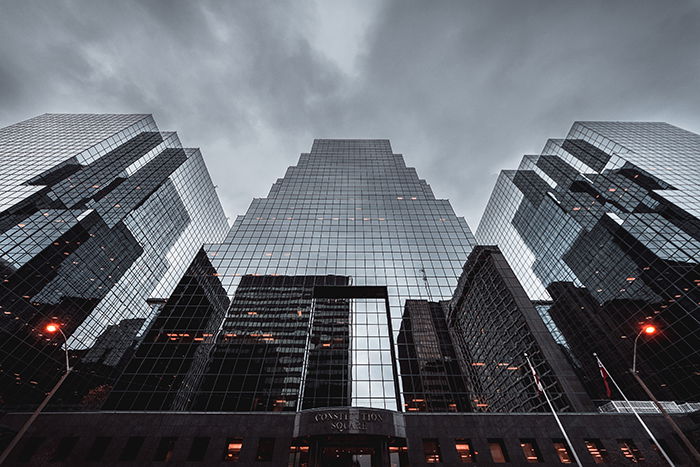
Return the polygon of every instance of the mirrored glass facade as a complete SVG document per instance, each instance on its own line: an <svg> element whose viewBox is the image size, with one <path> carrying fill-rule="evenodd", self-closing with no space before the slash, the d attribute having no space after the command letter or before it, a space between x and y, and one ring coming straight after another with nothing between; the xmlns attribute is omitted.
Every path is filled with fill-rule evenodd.
<svg viewBox="0 0 700 467"><path fill-rule="evenodd" d="M150 115L90 115L47 114L0 129L0 272L0 399L5 407L35 407L65 371L64 339L60 333L49 334L44 328L50 322L57 323L66 336L71 366L76 368L52 402L58 407L93 408L101 406L114 378L155 314L148 298L169 296L203 243L221 240L229 227L201 155L198 149L182 148L176 133L160 131Z"/></svg>
<svg viewBox="0 0 700 467"><path fill-rule="evenodd" d="M419 376L407 367L402 379L396 355L410 355L405 338L398 338L406 324L404 313L410 300L450 299L463 264L475 241L464 219L456 217L448 201L435 198L429 185L392 150L388 140L315 140L311 152L300 155L299 162L274 184L266 198L254 199L247 213L237 218L223 243L205 245L206 261L231 304L216 326L188 329L188 321L197 309L177 305L183 303L181 295L173 296L164 307L163 317L178 315L182 328L151 328L146 346L138 350L135 361L155 360L164 346L206 356L204 365L189 364L190 381L177 377L174 363L170 370L152 370L164 380L175 381L166 391L188 394L180 405L170 401L159 406L159 410L292 411L320 407L351 406L403 410L416 399L413 388L407 400L403 383ZM110 400L110 406L125 410L141 408L149 386L137 382L140 364L134 363L120 380Z"/></svg>
<svg viewBox="0 0 700 467"><path fill-rule="evenodd" d="M638 370L659 398L694 401L700 400L700 331L699 318L700 202L700 136L665 123L641 122L576 122L565 139L548 140L541 154L525 156L518 169L501 172L476 234L479 242L499 246L549 327L580 372L589 393L595 398L606 398L592 354L596 350L630 398L647 398L626 370L631 367L634 341L644 323L652 323L660 330L655 336L641 336L638 341Z"/></svg>

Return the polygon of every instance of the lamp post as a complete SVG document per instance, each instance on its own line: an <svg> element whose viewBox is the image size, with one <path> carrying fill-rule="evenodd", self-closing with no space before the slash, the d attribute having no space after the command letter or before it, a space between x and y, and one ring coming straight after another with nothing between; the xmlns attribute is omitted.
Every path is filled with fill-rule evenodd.
<svg viewBox="0 0 700 467"><path fill-rule="evenodd" d="M694 458L695 462L700 466L700 454L677 424L660 403L639 375L636 368L637 352L637 344L638 340L643 333L649 336L656 334L657 328L650 324L646 324L637 335L634 341L632 367L630 371L635 379L640 385L648 396L650 398L677 435Z"/></svg>
<svg viewBox="0 0 700 467"><path fill-rule="evenodd" d="M66 371L26 422L14 437L10 443L5 449L0 457L0 465L3 464L9 455L19 442L23 436L51 399L66 379L72 370L69 363L69 358L67 342L67 337L62 330L60 325L56 323L50 323L44 328L46 332L53 334L59 331L64 340Z"/></svg>

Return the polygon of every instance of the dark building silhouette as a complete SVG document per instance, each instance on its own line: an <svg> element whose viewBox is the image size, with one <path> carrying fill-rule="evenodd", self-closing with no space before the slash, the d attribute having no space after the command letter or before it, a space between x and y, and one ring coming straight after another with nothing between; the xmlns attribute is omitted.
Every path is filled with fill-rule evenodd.
<svg viewBox="0 0 700 467"><path fill-rule="evenodd" d="M528 354L554 406L560 411L584 412L595 409L573 369L547 329L538 312L530 301L499 249L494 246L476 246L468 258L454 296L449 305L448 322L461 353L460 361L470 379L474 411L517 412L545 412L550 410L544 397L537 389L523 354Z"/></svg>
<svg viewBox="0 0 700 467"><path fill-rule="evenodd" d="M398 356L405 402L404 410L411 412L468 412L472 410L470 399L471 394L461 357L454 345L447 323L443 304L421 300L407 300L398 337Z"/></svg>

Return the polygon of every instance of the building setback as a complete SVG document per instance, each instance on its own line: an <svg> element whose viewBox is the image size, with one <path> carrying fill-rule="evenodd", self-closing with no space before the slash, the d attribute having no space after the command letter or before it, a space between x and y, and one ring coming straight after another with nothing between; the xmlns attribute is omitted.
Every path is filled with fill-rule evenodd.
<svg viewBox="0 0 700 467"><path fill-rule="evenodd" d="M156 314L146 300L153 296L168 296L203 242L222 240L228 224L198 149L182 148L176 133L159 131L151 115L90 115L46 114L0 129L0 271L0 399L5 407L35 407L65 371L63 336L48 334L44 329L48 323L58 323L68 340L71 364L76 369L53 400L54 406L99 407L124 361L128 360L134 341Z"/></svg>
<svg viewBox="0 0 700 467"><path fill-rule="evenodd" d="M637 370L660 400L700 401L700 265L700 163L700 135L661 122L575 122L565 139L549 139L540 155L525 156L518 169L501 172L476 234L480 243L497 244L529 295L578 370L591 397L595 399L607 399L592 353L596 351L631 399L647 399L628 371L632 363L634 342L644 324L653 324L660 330L655 336L638 338Z"/></svg>

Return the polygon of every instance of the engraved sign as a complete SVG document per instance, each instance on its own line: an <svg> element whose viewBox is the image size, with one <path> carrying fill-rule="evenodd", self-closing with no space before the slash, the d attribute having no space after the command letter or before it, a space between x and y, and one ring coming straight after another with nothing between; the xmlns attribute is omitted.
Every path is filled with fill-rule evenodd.
<svg viewBox="0 0 700 467"><path fill-rule="evenodd" d="M339 432L345 432L349 431L356 432L365 432L368 428L368 424L383 422L385 417L380 413L362 411L351 413L348 411L330 411L326 412L321 412L314 414L313 419L314 423L326 423L332 431Z"/></svg>

